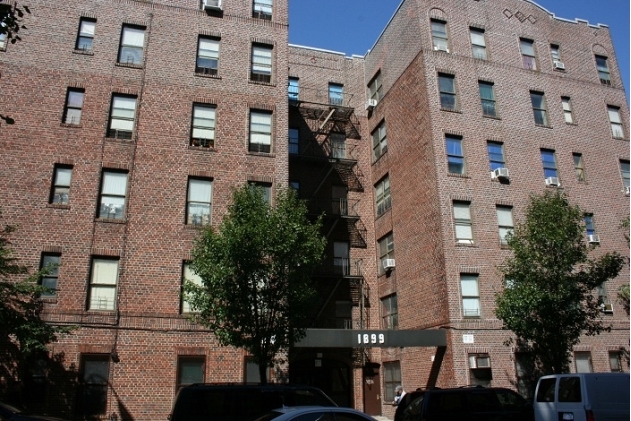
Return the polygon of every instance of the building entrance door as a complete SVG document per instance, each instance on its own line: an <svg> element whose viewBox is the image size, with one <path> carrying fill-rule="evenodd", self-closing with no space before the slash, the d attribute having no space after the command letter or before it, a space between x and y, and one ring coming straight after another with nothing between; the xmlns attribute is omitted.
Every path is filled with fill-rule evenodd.
<svg viewBox="0 0 631 421"><path fill-rule="evenodd" d="M353 405L351 394L352 384L351 370L348 364L338 360L317 357L315 358L307 358L296 361L290 362L289 371L289 382L295 384L300 384L314 386L320 388L340 406L347 407L352 407Z"/></svg>
<svg viewBox="0 0 631 421"><path fill-rule="evenodd" d="M379 372L379 368L375 367L368 367L368 369L364 369L363 382L364 412L373 416L382 414L382 406L381 385Z"/></svg>

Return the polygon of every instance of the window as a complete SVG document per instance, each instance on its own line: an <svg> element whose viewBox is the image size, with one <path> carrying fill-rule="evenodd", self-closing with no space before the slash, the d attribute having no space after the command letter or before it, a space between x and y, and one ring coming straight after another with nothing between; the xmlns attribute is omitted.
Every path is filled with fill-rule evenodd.
<svg viewBox="0 0 631 421"><path fill-rule="evenodd" d="M485 33L484 29L472 28L471 26L470 31L470 36L472 48L472 53L474 58L486 60L487 58L485 39Z"/></svg>
<svg viewBox="0 0 631 421"><path fill-rule="evenodd" d="M182 283L182 287L183 287L186 281L189 281L199 286L203 285L201 277L194 272L191 268L188 262L183 263ZM183 289L182 289L181 300L181 313L189 313L196 312L196 309L187 301L186 296Z"/></svg>
<svg viewBox="0 0 631 421"><path fill-rule="evenodd" d="M209 148L214 148L216 117L216 110L214 106L195 104L193 108L191 135L190 145L195 146L199 146Z"/></svg>
<svg viewBox="0 0 631 421"><path fill-rule="evenodd" d="M479 81L479 90L482 108L484 116L491 117L497 117L496 103L494 91L494 83L492 82Z"/></svg>
<svg viewBox="0 0 631 421"><path fill-rule="evenodd" d="M119 51L118 62L124 64L137 65L141 65L143 60L143 48L144 44L145 28L135 26L123 25L121 41Z"/></svg>
<svg viewBox="0 0 631 421"><path fill-rule="evenodd" d="M591 355L590 351L582 351L578 352L574 352L574 356L576 368L576 373L589 373L593 372L592 366ZM579 395L580 397L580 392Z"/></svg>
<svg viewBox="0 0 631 421"><path fill-rule="evenodd" d="M75 46L75 49L86 52L91 52L93 49L93 43L95 31L96 20L87 18L80 18L79 29Z"/></svg>
<svg viewBox="0 0 631 421"><path fill-rule="evenodd" d="M630 169L630 162L627 160L620 160L620 169L624 187L628 190L629 188L631 184L630 180L631 176Z"/></svg>
<svg viewBox="0 0 631 421"><path fill-rule="evenodd" d="M572 105L571 107L570 97L561 97L562 101L562 105L563 109L565 122L569 124L573 124L574 122L572 111Z"/></svg>
<svg viewBox="0 0 631 421"><path fill-rule="evenodd" d="M375 185L375 195L377 212L377 216L381 216L383 214L389 209L391 208L391 202L390 189L389 176L387 175Z"/></svg>
<svg viewBox="0 0 631 421"><path fill-rule="evenodd" d="M383 97L382 90L382 81L381 74L379 71L371 81L368 86L370 94L370 99L375 99L373 100L379 101Z"/></svg>
<svg viewBox="0 0 631 421"><path fill-rule="evenodd" d="M116 293L118 278L118 269L119 263L118 259L97 258L92 258L92 270L90 282L89 300L88 305L88 310L115 310L116 306Z"/></svg>
<svg viewBox="0 0 631 421"><path fill-rule="evenodd" d="M0 34L0 51L2 51L6 50L6 47L7 35L3 33L4 34Z"/></svg>
<svg viewBox="0 0 631 421"><path fill-rule="evenodd" d="M272 4L273 0L253 0L253 12L252 16L255 18L270 20L272 19L272 13L273 9Z"/></svg>
<svg viewBox="0 0 631 421"><path fill-rule="evenodd" d="M533 70L537 70L537 68L535 56L534 43L532 40L520 38L520 50L521 50L523 66L528 69Z"/></svg>
<svg viewBox="0 0 631 421"><path fill-rule="evenodd" d="M433 49L441 51L449 52L449 47L447 30L447 26L446 22L434 19L431 19L431 28L433 45Z"/></svg>
<svg viewBox="0 0 631 421"><path fill-rule="evenodd" d="M489 141L487 144L487 150L489 159L490 169L492 171L499 168L505 168L505 162L503 150L503 143Z"/></svg>
<svg viewBox="0 0 631 421"><path fill-rule="evenodd" d="M40 280L42 286L48 288L48 290L42 293L42 297L52 297L56 296L58 287L59 267L61 260L61 255L45 253L42 257L40 265L40 270L44 270L47 272Z"/></svg>
<svg viewBox="0 0 631 421"><path fill-rule="evenodd" d="M376 161L382 155L387 152L386 128L385 121L382 121L377 128L373 131L372 135L373 147L373 161Z"/></svg>
<svg viewBox="0 0 631 421"><path fill-rule="evenodd" d="M561 60L560 56L559 45L553 44L550 45L550 50L552 59L554 66L554 68L562 68Z"/></svg>
<svg viewBox="0 0 631 421"><path fill-rule="evenodd" d="M610 71L608 66L607 57L596 55L595 57L600 83L604 85L611 85Z"/></svg>
<svg viewBox="0 0 631 421"><path fill-rule="evenodd" d="M586 234L588 236L595 235L595 228L594 223L593 214L586 214L584 215L584 219Z"/></svg>
<svg viewBox="0 0 631 421"><path fill-rule="evenodd" d="M382 309L382 329L398 329L398 310L397 297L396 293L381 299Z"/></svg>
<svg viewBox="0 0 631 421"><path fill-rule="evenodd" d="M299 99L299 79L290 77L289 79L288 88L288 97L290 101L298 101Z"/></svg>
<svg viewBox="0 0 631 421"><path fill-rule="evenodd" d="M389 259L394 259L394 248L393 235L394 234L390 233L378 241L378 245L379 259L379 265L378 271L380 275L384 274L385 270L383 266L384 260Z"/></svg>
<svg viewBox="0 0 631 421"><path fill-rule="evenodd" d="M117 95L113 95L111 106L109 127L108 128L107 137L125 139L131 139L134 128L134 124L136 107L136 97Z"/></svg>
<svg viewBox="0 0 631 421"><path fill-rule="evenodd" d="M62 121L66 124L75 125L79 125L81 121L81 117L84 94L84 89L70 88L67 91L66 100L63 117Z"/></svg>
<svg viewBox="0 0 631 421"><path fill-rule="evenodd" d="M609 351L609 357L610 371L613 372L623 372L621 357L621 352L619 351Z"/></svg>
<svg viewBox="0 0 631 421"><path fill-rule="evenodd" d="M290 128L288 137L289 139L289 154L299 154L300 150L299 146L300 140L300 135L299 137L300 132L299 129L294 128Z"/></svg>
<svg viewBox="0 0 631 421"><path fill-rule="evenodd" d="M206 225L210 223L212 194L212 181L207 179L189 178L188 183L187 208L186 225Z"/></svg>
<svg viewBox="0 0 631 421"><path fill-rule="evenodd" d="M272 112L256 111L250 111L250 126L249 151L254 152L270 153L271 149L272 119Z"/></svg>
<svg viewBox="0 0 631 421"><path fill-rule="evenodd" d="M251 81L267 83L271 83L272 67L272 47L267 45L256 44L252 46L252 65L250 79Z"/></svg>
<svg viewBox="0 0 631 421"><path fill-rule="evenodd" d="M462 301L462 311L464 317L480 317L480 301L478 283L478 275L472 275L460 274Z"/></svg>
<svg viewBox="0 0 631 421"><path fill-rule="evenodd" d="M259 365L252 356L245 356L245 367L244 380L246 384L260 384L261 380L260 376ZM272 372L272 368L267 368L266 373L266 377L270 380Z"/></svg>
<svg viewBox="0 0 631 421"><path fill-rule="evenodd" d="M115 219L124 220L125 201L126 195L128 174L123 172L103 171L101 192L99 200L99 207L98 218Z"/></svg>
<svg viewBox="0 0 631 421"><path fill-rule="evenodd" d="M548 126L547 111L545 102L544 93L532 91L530 91L531 103L532 103L534 118L536 124L542 126Z"/></svg>
<svg viewBox="0 0 631 421"><path fill-rule="evenodd" d="M343 100L344 92L343 85L334 83L329 83L328 88L329 99L329 103L333 105L343 105Z"/></svg>
<svg viewBox="0 0 631 421"><path fill-rule="evenodd" d="M383 362L384 373L384 377L385 395L384 402L390 402L394 401L395 392L395 388L401 384L401 370L399 361L395 361L391 362Z"/></svg>
<svg viewBox="0 0 631 421"><path fill-rule="evenodd" d="M289 183L289 188L294 191L295 194L297 198L300 198L300 181L294 180L290 180Z"/></svg>
<svg viewBox="0 0 631 421"><path fill-rule="evenodd" d="M85 417L92 417L106 414L107 410L107 395L109 379L109 366L110 354L102 354L100 355L82 355L80 362L80 386L78 411Z"/></svg>
<svg viewBox="0 0 631 421"><path fill-rule="evenodd" d="M198 40L198 46L195 72L201 74L216 76L218 72L219 51L220 39L208 37L202 37L200 36Z"/></svg>
<svg viewBox="0 0 631 421"><path fill-rule="evenodd" d="M351 275L350 254L350 247L349 242L345 242L335 241L333 244L333 267L335 275L341 275L346 276Z"/></svg>
<svg viewBox="0 0 631 421"><path fill-rule="evenodd" d="M544 178L554 177L558 177L557 167L555 153L553 150L541 149L541 156L544 173Z"/></svg>
<svg viewBox="0 0 631 421"><path fill-rule="evenodd" d="M470 202L454 201L453 204L454 221L456 241L459 243L469 244L473 244L472 231L472 223L470 209Z"/></svg>
<svg viewBox="0 0 631 421"><path fill-rule="evenodd" d="M335 301L335 309L336 329L353 329L352 318L352 301Z"/></svg>
<svg viewBox="0 0 631 421"><path fill-rule="evenodd" d="M508 206L502 206L498 205L496 208L499 231L500 243L502 245L507 245L507 235L513 232L513 224L512 207Z"/></svg>
<svg viewBox="0 0 631 421"><path fill-rule="evenodd" d="M450 135L446 135L445 139L446 141L446 148L448 168L448 172L452 174L465 174L464 157L462 143L462 138L457 136Z"/></svg>
<svg viewBox="0 0 631 421"><path fill-rule="evenodd" d="M492 373L490 357L488 354L468 354L469 366L469 385L476 386L491 387Z"/></svg>
<svg viewBox="0 0 631 421"><path fill-rule="evenodd" d="M205 379L205 356L178 356L177 367L177 379L176 390L178 391L183 387L196 383L204 383Z"/></svg>
<svg viewBox="0 0 631 421"><path fill-rule="evenodd" d="M613 305L611 301L608 297L606 285L605 286L606 282L602 282L597 288L598 299L600 304L600 309L605 313L613 313Z"/></svg>
<svg viewBox="0 0 631 421"><path fill-rule="evenodd" d="M578 153L573 153L573 159L577 180L582 182L586 181L585 171L584 166L582 154Z"/></svg>
<svg viewBox="0 0 631 421"><path fill-rule="evenodd" d="M446 110L455 111L457 106L456 97L455 79L453 75L438 73L439 87L441 108Z"/></svg>
<svg viewBox="0 0 631 421"><path fill-rule="evenodd" d="M259 182L250 182L249 184L251 189L258 189L262 195L263 200L270 205L271 201L272 185L271 183Z"/></svg>
<svg viewBox="0 0 631 421"><path fill-rule="evenodd" d="M611 106L607 106L611 128L613 138L624 138L624 134L619 107Z"/></svg>
<svg viewBox="0 0 631 421"><path fill-rule="evenodd" d="M346 159L346 135L343 133L330 133L331 149L331 157L335 158Z"/></svg>
<svg viewBox="0 0 631 421"><path fill-rule="evenodd" d="M72 167L63 165L55 165L52 185L49 203L53 204L68 205L69 203L69 191L72 175Z"/></svg>

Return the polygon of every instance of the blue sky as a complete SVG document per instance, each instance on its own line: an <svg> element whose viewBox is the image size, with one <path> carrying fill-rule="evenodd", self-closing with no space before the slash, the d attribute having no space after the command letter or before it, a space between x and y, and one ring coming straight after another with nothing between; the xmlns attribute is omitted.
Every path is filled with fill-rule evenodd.
<svg viewBox="0 0 631 421"><path fill-rule="evenodd" d="M289 43L294 44L325 49L345 53L349 56L355 54L363 56L373 45L402 0L289 0ZM630 74L629 60L630 46L630 0L539 0L535 2L560 18L572 20L576 18L586 20L591 24L603 23L609 26L629 102Z"/></svg>

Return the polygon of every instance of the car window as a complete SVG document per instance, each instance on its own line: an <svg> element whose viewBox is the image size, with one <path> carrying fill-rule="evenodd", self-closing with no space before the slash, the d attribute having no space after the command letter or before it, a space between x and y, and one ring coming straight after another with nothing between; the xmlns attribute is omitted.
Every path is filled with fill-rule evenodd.
<svg viewBox="0 0 631 421"><path fill-rule="evenodd" d="M509 409L518 409L523 407L527 402L523 397L516 393L510 390L496 390L496 395L500 404L502 408Z"/></svg>
<svg viewBox="0 0 631 421"><path fill-rule="evenodd" d="M456 413L465 411L466 408L464 398L465 394L460 392L455 392L451 393L433 393L428 397L427 412L428 415L441 414Z"/></svg>
<svg viewBox="0 0 631 421"><path fill-rule="evenodd" d="M402 417L401 421L410 421L419 419L424 397L422 394L421 396L413 400L403 411Z"/></svg>
<svg viewBox="0 0 631 421"><path fill-rule="evenodd" d="M500 410L500 404L498 399L494 393L490 390L471 390L467 392L467 401L470 409L473 411L485 412L490 411L496 411Z"/></svg>
<svg viewBox="0 0 631 421"><path fill-rule="evenodd" d="M556 378L548 378L539 380L539 384L536 398L536 402L554 402L555 390L556 382Z"/></svg>
<svg viewBox="0 0 631 421"><path fill-rule="evenodd" d="M559 383L558 402L582 402L581 394L581 390L580 377L562 377L559 379Z"/></svg>

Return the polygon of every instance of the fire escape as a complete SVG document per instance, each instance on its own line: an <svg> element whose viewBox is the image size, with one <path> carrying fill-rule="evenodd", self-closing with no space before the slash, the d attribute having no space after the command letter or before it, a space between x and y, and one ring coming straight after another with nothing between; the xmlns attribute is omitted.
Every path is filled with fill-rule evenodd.
<svg viewBox="0 0 631 421"><path fill-rule="evenodd" d="M352 329L360 329L368 327L368 285L364 280L362 259L352 258L352 248L366 248L366 228L359 215L360 200L348 196L354 192L363 192L363 176L357 164L360 140L359 123L353 109L344 97L332 97L328 91L300 88L301 99L290 96L289 107L290 127L300 127L299 138L289 139L290 165L309 170L309 179L304 190L301 182L301 197L308 200L309 213L314 216L323 215L323 233L330 242L341 239L347 242L350 249L345 253L335 252L328 256L313 276L318 279L321 301L318 311L313 320L313 327ZM349 300L355 310L345 318L336 317L333 321L330 310L339 299Z"/></svg>

